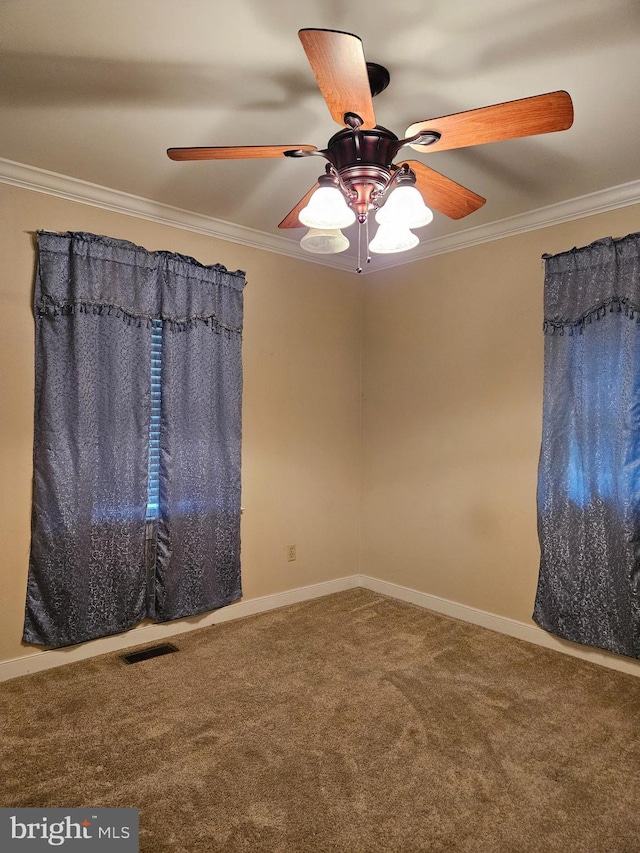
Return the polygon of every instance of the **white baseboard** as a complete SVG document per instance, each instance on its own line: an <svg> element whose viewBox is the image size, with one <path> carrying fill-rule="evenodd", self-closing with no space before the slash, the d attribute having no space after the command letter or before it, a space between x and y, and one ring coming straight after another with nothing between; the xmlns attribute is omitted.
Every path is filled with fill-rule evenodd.
<svg viewBox="0 0 640 853"><path fill-rule="evenodd" d="M354 575L257 598L241 601L202 616L166 623L144 625L124 633L57 650L39 651L11 660L0 662L0 682L24 675L87 659L92 657L141 645L168 640L182 633L253 615L289 605L360 587L466 622L622 672L640 677L640 661L582 646L553 636L537 626L495 614L365 575Z"/></svg>
<svg viewBox="0 0 640 853"><path fill-rule="evenodd" d="M375 592L413 604L435 612L486 628L493 631L510 636L606 667L640 677L640 662L624 656L597 650L555 637L537 626L481 610L368 576L360 575L360 586Z"/></svg>
<svg viewBox="0 0 640 853"><path fill-rule="evenodd" d="M192 617L165 623L146 624L123 633L87 642L62 649L40 651L0 663L0 682L24 675L37 672L112 652L120 651L144 644L164 641L183 633L237 619L354 588L360 587L359 576L355 575L257 598L240 601L200 617Z"/></svg>

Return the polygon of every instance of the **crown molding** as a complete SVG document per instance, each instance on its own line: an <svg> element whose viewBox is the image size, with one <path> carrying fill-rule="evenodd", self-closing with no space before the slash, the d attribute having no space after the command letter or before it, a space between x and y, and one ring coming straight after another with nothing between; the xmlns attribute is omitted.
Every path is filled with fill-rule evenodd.
<svg viewBox="0 0 640 853"><path fill-rule="evenodd" d="M0 157L0 182L14 186L114 212L148 220L242 245L350 271L353 269L353 262L345 257L313 255L301 248L297 241L249 228L110 188Z"/></svg>
<svg viewBox="0 0 640 853"><path fill-rule="evenodd" d="M242 245L354 273L354 258L342 255L313 255L302 249L296 241L239 225L32 166L0 158L0 182L111 211L148 220ZM374 268L363 270L363 276L430 257L627 206L640 203L640 180L638 180L506 218L422 242L411 254L376 256Z"/></svg>
<svg viewBox="0 0 640 853"><path fill-rule="evenodd" d="M377 269L387 269L433 256L532 231L640 203L640 180L637 180L540 208L429 240L422 241L411 254L402 261L399 256L388 256L387 263L377 265Z"/></svg>

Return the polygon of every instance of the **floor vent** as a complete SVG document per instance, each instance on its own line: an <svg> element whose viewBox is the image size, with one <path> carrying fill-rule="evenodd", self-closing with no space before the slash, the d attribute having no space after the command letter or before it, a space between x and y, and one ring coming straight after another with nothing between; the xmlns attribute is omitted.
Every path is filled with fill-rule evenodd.
<svg viewBox="0 0 640 853"><path fill-rule="evenodd" d="M156 657L179 651L177 647L169 643L156 646L139 651L123 655L121 657L127 664L133 664Z"/></svg>

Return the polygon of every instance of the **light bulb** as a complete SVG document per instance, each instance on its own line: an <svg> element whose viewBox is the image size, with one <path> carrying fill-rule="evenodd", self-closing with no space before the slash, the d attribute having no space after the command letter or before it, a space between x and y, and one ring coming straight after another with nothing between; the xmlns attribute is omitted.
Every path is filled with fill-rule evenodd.
<svg viewBox="0 0 640 853"><path fill-rule="evenodd" d="M355 213L349 208L343 195L337 187L327 187L321 186L313 194L307 206L299 212L298 217L300 222L310 228L329 230L341 229L350 225L355 221Z"/></svg>
<svg viewBox="0 0 640 853"><path fill-rule="evenodd" d="M408 228L416 228L425 226L433 220L433 212L425 205L421 193L413 186L401 186L394 189L390 194L385 204L376 212L375 219L380 224L393 224L402 225Z"/></svg>
<svg viewBox="0 0 640 853"><path fill-rule="evenodd" d="M300 245L306 250L313 253L324 254L330 254L344 252L349 246L349 239L338 229L322 229L310 228L306 235L300 240Z"/></svg>
<svg viewBox="0 0 640 853"><path fill-rule="evenodd" d="M374 253L381 254L388 254L406 251L416 246L419 242L419 238L407 228L401 225L383 224L379 225L375 236L369 245L369 250Z"/></svg>

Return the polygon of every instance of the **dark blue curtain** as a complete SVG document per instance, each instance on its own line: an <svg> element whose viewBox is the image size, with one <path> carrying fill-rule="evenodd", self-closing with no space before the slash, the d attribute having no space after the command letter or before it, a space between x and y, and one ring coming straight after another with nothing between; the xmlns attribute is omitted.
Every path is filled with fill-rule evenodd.
<svg viewBox="0 0 640 853"><path fill-rule="evenodd" d="M240 457L242 375L241 352L244 274L168 252L151 252L127 242L84 233L38 234L39 259L35 290L36 370L32 534L24 634L25 642L59 647L126 630L148 616L164 621L220 607L240 598ZM161 399L158 519L147 519L151 393L151 329L162 330Z"/></svg>
<svg viewBox="0 0 640 853"><path fill-rule="evenodd" d="M540 574L533 619L542 627L566 639L634 657L640 655L640 233L620 239L604 239L586 247L545 258L545 362L543 432L538 485L538 525L541 550Z"/></svg>

